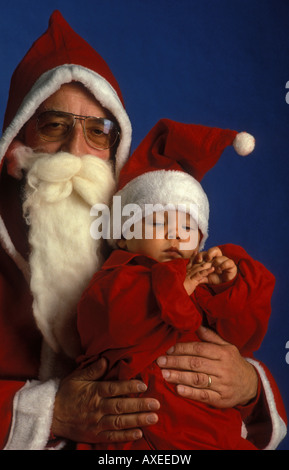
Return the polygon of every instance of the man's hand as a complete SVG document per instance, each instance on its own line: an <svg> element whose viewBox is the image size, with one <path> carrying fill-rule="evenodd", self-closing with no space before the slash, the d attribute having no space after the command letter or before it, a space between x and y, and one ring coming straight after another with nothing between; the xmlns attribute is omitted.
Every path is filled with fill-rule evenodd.
<svg viewBox="0 0 289 470"><path fill-rule="evenodd" d="M221 337L211 330L203 327L199 327L198 334L202 342L180 343L176 344L168 353L168 355L160 357L157 362L162 369L163 376L168 382L177 384L177 392L184 397L205 403L217 408L230 408L239 405L245 405L256 396L257 392L258 380L257 373L252 365L242 358L237 348L223 340Z"/></svg>
<svg viewBox="0 0 289 470"><path fill-rule="evenodd" d="M52 427L52 432L56 436L79 442L95 443L100 442L122 442L136 440L142 437L142 432L140 428L156 423L158 419L157 414L153 412L159 409L160 405L157 400L148 398L133 398L125 397L131 394L138 394L146 390L146 385L137 380L109 382L99 381L105 372L107 365L104 359L84 369L76 371L62 381L56 397Z"/></svg>

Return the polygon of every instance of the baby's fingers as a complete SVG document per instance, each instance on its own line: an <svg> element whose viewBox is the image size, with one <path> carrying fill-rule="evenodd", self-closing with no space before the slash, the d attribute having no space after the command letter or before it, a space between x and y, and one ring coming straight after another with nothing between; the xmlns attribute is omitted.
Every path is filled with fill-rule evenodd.
<svg viewBox="0 0 289 470"><path fill-rule="evenodd" d="M230 271L230 270L235 268L236 266L233 260L229 259L225 257L219 257L214 259L212 264L215 268L216 272L219 273L226 271Z"/></svg>
<svg viewBox="0 0 289 470"><path fill-rule="evenodd" d="M188 263L187 268L187 274L190 276L192 276L197 273L205 269L208 269L212 267L212 263L208 263L204 262L203 263L193 264L191 267Z"/></svg>
<svg viewBox="0 0 289 470"><path fill-rule="evenodd" d="M204 259L207 261L211 261L217 257L222 257L222 252L219 247L216 246L209 249L206 253Z"/></svg>
<svg viewBox="0 0 289 470"><path fill-rule="evenodd" d="M237 274L237 267L234 261L230 259L227 258L223 259L217 258L213 263L215 268L215 272L220 278L222 282L232 281L236 276Z"/></svg>
<svg viewBox="0 0 289 470"><path fill-rule="evenodd" d="M198 264L203 262L204 257L206 254L206 252L199 252L195 257L193 261L194 261L194 263Z"/></svg>
<svg viewBox="0 0 289 470"><path fill-rule="evenodd" d="M201 265L199 269L194 271L195 272L189 272L188 275L189 278L195 280L199 282L202 280L204 280L204 282L208 282L207 276L208 277L215 269L215 268L211 266L207 268L204 269Z"/></svg>

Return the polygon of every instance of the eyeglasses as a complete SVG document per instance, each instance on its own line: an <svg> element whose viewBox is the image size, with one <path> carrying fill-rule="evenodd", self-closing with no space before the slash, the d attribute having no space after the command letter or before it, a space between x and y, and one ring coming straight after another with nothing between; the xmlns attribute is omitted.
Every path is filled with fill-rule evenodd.
<svg viewBox="0 0 289 470"><path fill-rule="evenodd" d="M120 132L117 124L106 118L76 115L76 114L50 110L42 113L37 117L37 131L41 139L50 142L56 142L65 140L75 126L76 119L81 121L82 126L86 142L95 149L104 150L113 147L119 136Z"/></svg>

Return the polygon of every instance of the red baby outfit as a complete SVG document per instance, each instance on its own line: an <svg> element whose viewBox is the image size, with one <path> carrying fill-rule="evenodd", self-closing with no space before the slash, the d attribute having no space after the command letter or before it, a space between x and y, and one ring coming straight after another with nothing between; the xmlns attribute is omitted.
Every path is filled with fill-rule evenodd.
<svg viewBox="0 0 289 470"><path fill-rule="evenodd" d="M143 396L155 397L161 404L158 423L143 430L144 437L138 441L125 444L97 445L93 449L153 449L162 450L185 449L255 449L254 445L242 437L242 418L238 409L216 409L177 395L175 387L164 380L155 360L178 341L199 341L196 331L203 322L215 328L224 339L236 345L243 355L251 356L259 346L265 334L271 309L270 300L274 286L274 276L261 264L255 261L240 247L232 245L220 246L224 255L234 259L238 267L238 274L234 281L218 286L200 285L190 298L183 287L188 260L179 259L161 263L147 257L118 250L111 255L100 271L96 273L81 299L78 312L78 326L85 354L78 360L84 365L101 357L107 358L109 368L105 380L138 378L147 384L148 390ZM77 449L88 449L92 446L79 444Z"/></svg>

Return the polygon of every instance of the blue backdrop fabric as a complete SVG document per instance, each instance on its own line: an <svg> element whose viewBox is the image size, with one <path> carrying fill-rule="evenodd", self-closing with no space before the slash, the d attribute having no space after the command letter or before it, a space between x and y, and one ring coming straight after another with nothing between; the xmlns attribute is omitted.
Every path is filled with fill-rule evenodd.
<svg viewBox="0 0 289 470"><path fill-rule="evenodd" d="M207 247L228 242L240 244L253 256L262 262L275 274L277 282L272 304L273 310L266 338L256 356L267 364L273 373L280 388L289 414L289 345L289 325L288 236L289 232L288 213L289 192L288 168L289 105L286 101L286 84L289 80L289 0L105 0L99 1L53 0L46 2L35 0L12 0L1 8L0 25L0 57L1 63L0 88L1 125L3 120L11 76L16 66L33 42L47 27L49 17L53 10L59 9L71 26L105 58L119 82L133 127L133 150L158 119L165 117L180 121L248 131L256 137L256 148L252 156L238 157L231 148L226 149L219 163L202 181L211 203L210 230ZM278 448L289 450L288 436Z"/></svg>

